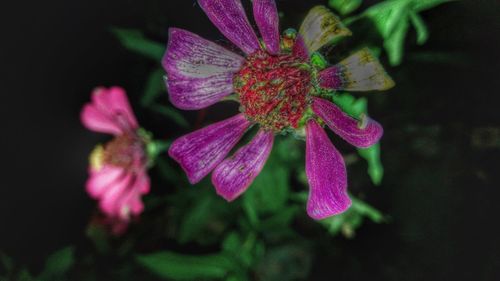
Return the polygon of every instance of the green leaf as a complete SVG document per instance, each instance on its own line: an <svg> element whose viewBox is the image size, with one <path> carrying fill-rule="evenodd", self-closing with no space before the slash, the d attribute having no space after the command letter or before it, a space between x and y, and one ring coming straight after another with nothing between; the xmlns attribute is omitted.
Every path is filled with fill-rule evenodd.
<svg viewBox="0 0 500 281"><path fill-rule="evenodd" d="M269 218L263 221L260 226L260 229L263 233L268 234L271 232L285 230L285 231L289 230L289 227L298 211L298 206L290 206L275 214Z"/></svg>
<svg viewBox="0 0 500 281"><path fill-rule="evenodd" d="M237 262L239 266L240 272L246 270L241 270L243 266L243 268L250 268L255 260L257 244L258 246L256 233L250 232L244 240L237 232L232 232L224 239L223 244L224 253L234 261L238 261Z"/></svg>
<svg viewBox="0 0 500 281"><path fill-rule="evenodd" d="M181 127L185 128L189 128L189 123L180 112L173 108L172 107L155 104L151 106L152 110L169 118L175 122L175 123Z"/></svg>
<svg viewBox="0 0 500 281"><path fill-rule="evenodd" d="M381 212L370 205L359 199L353 197L352 200L352 207L354 210L362 215L367 217L372 221L376 223L381 223L385 220L384 216Z"/></svg>
<svg viewBox="0 0 500 281"><path fill-rule="evenodd" d="M317 279L308 278L312 263L312 253L310 247L305 243L300 240L295 240L288 244L268 248L266 252L255 269L255 280L268 281L276 281L313 280Z"/></svg>
<svg viewBox="0 0 500 281"><path fill-rule="evenodd" d="M276 147L283 143L281 142L276 142L273 150L265 166L248 190L244 193L244 204L255 209L259 213L273 213L282 209L288 199L289 191L289 182L290 170L278 160L279 148Z"/></svg>
<svg viewBox="0 0 500 281"><path fill-rule="evenodd" d="M368 165L368 173L374 185L380 185L383 179L384 169L380 159L380 144L378 143L366 148L362 148L358 149L358 152L361 157L365 159Z"/></svg>
<svg viewBox="0 0 500 281"><path fill-rule="evenodd" d="M75 262L75 256L73 247L67 247L54 253L47 258L44 269L38 278L43 281L50 280L59 280L71 269Z"/></svg>
<svg viewBox="0 0 500 281"><path fill-rule="evenodd" d="M376 27L384 39L388 39L391 35L403 21L408 20L405 17L408 13L410 9L411 0L393 0L391 1L384 1L371 7L364 12L364 15L369 18L373 21Z"/></svg>
<svg viewBox="0 0 500 281"><path fill-rule="evenodd" d="M243 201L243 208L247 217L249 221L252 226L256 226L259 225L260 220L256 208L255 197L250 196L245 194Z"/></svg>
<svg viewBox="0 0 500 281"><path fill-rule="evenodd" d="M215 279L220 280L226 276L234 266L230 260L225 256L221 254L205 255L202 256L186 255L179 254L172 252L163 251L150 254L137 256L136 261L148 270L162 278L178 280L196 280Z"/></svg>
<svg viewBox="0 0 500 281"><path fill-rule="evenodd" d="M411 11L410 15L411 21L413 25L415 28L417 35L417 44L422 45L428 40L429 36L428 28L422 18L416 13Z"/></svg>
<svg viewBox="0 0 500 281"><path fill-rule="evenodd" d="M314 52L311 56L311 62L313 66L320 70L325 69L328 65L328 61L318 52Z"/></svg>
<svg viewBox="0 0 500 281"><path fill-rule="evenodd" d="M169 182L174 183L180 183L179 179L182 178L184 181L183 175L179 174L175 168L165 159L161 157L158 157L155 162L155 166L158 170L163 179Z"/></svg>
<svg viewBox="0 0 500 281"><path fill-rule="evenodd" d="M185 243L191 241L196 235L200 233L203 228L209 220L211 216L211 211L213 208L213 198L209 197L204 197L194 206L188 212L184 217L181 224L178 238L180 243Z"/></svg>
<svg viewBox="0 0 500 281"><path fill-rule="evenodd" d="M368 167L368 173L372 181L375 185L379 185L382 181L384 169L380 159L380 146L378 143L368 148L358 149L359 155L367 161ZM341 107L343 111L354 118L360 119L362 115L367 115L367 100L364 98L357 99L351 95L347 93L331 95L330 97L334 103Z"/></svg>
<svg viewBox="0 0 500 281"><path fill-rule="evenodd" d="M14 267L14 263L11 257L2 252L0 252L0 260L1 264L7 273L9 274L13 271Z"/></svg>
<svg viewBox="0 0 500 281"><path fill-rule="evenodd" d="M149 166L154 166L159 156L167 152L172 142L169 140L152 140L147 142L146 147L146 151L148 156Z"/></svg>
<svg viewBox="0 0 500 281"><path fill-rule="evenodd" d="M359 119L362 114L367 114L367 102L366 98L361 98L357 99L353 96L347 93L342 93L344 94L334 95L331 97L333 102L342 108L343 111L354 118Z"/></svg>
<svg viewBox="0 0 500 281"><path fill-rule="evenodd" d="M401 63L404 51L404 41L409 25L409 14L412 8L411 4L412 4L411 0L393 0L391 1L385 1L373 6L366 10L364 14L373 21L376 27L384 40L384 47L388 55L390 64L394 66Z"/></svg>
<svg viewBox="0 0 500 281"><path fill-rule="evenodd" d="M230 232L225 238L222 244L222 248L227 252L234 254L240 252L242 246L242 242L240 236L235 232Z"/></svg>
<svg viewBox="0 0 500 281"><path fill-rule="evenodd" d="M19 274L17 278L17 281L38 281L37 278L33 277L27 269L23 269Z"/></svg>
<svg viewBox="0 0 500 281"><path fill-rule="evenodd" d="M134 29L112 28L111 31L118 39L125 48L129 50L144 56L152 59L158 62L162 59L165 49L164 45L146 38L142 32L142 31Z"/></svg>
<svg viewBox="0 0 500 281"><path fill-rule="evenodd" d="M357 229L362 226L365 217L376 223L380 223L384 222L384 217L382 213L366 203L361 200L356 198L351 195L352 205L350 209L343 213L339 215L333 216L320 221L319 222L328 229L329 233L334 236L342 233L345 237L349 238L353 238Z"/></svg>
<svg viewBox="0 0 500 281"><path fill-rule="evenodd" d="M417 12L419 12L433 8L441 4L454 1L458 1L456 0L414 0L413 7L413 9Z"/></svg>
<svg viewBox="0 0 500 281"><path fill-rule="evenodd" d="M329 3L329 6L337 10L343 16L351 13L357 9L359 8L362 3L362 0L329 0L328 5Z"/></svg>
<svg viewBox="0 0 500 281"><path fill-rule="evenodd" d="M402 62L404 51L404 43L409 26L408 20L402 20L400 24L397 25L394 31L390 36L390 37L385 39L384 43L384 47L388 55L389 59L389 63L393 66L397 66Z"/></svg>
<svg viewBox="0 0 500 281"><path fill-rule="evenodd" d="M388 19L387 20L385 28L387 29L386 34L387 34L386 38L387 40L387 37L391 37L394 32L402 25L406 22L408 21L408 15L410 11L410 2L407 0L399 0L401 1L396 1L396 2L392 7L390 11L390 15Z"/></svg>
<svg viewBox="0 0 500 281"><path fill-rule="evenodd" d="M151 105L162 93L165 93L165 85L163 81L164 73L162 69L159 68L151 72L147 80L146 86L143 95L141 99L141 105L147 107Z"/></svg>

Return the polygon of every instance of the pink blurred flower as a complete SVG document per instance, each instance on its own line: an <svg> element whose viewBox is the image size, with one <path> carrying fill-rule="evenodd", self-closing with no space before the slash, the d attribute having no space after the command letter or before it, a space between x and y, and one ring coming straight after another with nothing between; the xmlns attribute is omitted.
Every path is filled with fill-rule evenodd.
<svg viewBox="0 0 500 281"><path fill-rule="evenodd" d="M145 151L146 137L141 132L124 90L118 86L110 88L98 88L93 91L91 101L84 106L81 115L81 120L84 126L93 131L114 135L113 139L104 145L98 145L91 154L89 160L89 178L86 184L86 190L91 197L99 201L99 207L106 216L128 222L132 216L140 214L144 208L141 196L149 192L150 182L147 172L147 155Z"/></svg>
<svg viewBox="0 0 500 281"><path fill-rule="evenodd" d="M365 116L362 120L354 119L346 114L336 105L322 98L321 93L328 90L366 91L388 89L394 84L375 57L366 49L357 52L335 65L323 69L312 62L311 58L324 45L352 33L327 8L320 6L313 8L306 17L298 33L288 30L280 37L278 11L274 0L252 0L254 18L262 39L257 36L248 19L240 0L197 0L200 6L220 32L245 54L240 55L188 31L176 28L170 28L167 50L162 62L167 73L166 82L171 102L179 108L187 110L202 109L218 102L234 92L240 105L240 114L186 135L176 140L169 149L169 155L179 163L186 173L190 182L196 183L213 171L212 180L217 192L228 201L232 201L244 192L263 168L272 148L275 135L291 132L306 138L306 172L310 188L307 210L311 218L320 219L343 212L352 204L347 194L347 181L345 165L341 155L331 143L321 125L325 124L346 141L358 147L367 147L377 143L383 132L381 125ZM260 129L253 139L228 158L228 154L252 125L258 125Z"/></svg>

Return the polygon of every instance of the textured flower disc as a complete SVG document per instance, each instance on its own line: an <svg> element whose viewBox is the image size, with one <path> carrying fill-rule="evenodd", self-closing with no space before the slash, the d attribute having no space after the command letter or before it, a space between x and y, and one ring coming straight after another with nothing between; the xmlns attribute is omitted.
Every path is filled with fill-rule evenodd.
<svg viewBox="0 0 500 281"><path fill-rule="evenodd" d="M109 164L114 166L128 169L132 168L134 163L138 163L136 161L145 162L144 147L144 143L142 139L138 136L131 134L124 134L119 136L118 136L106 144L103 153L103 159L104 163Z"/></svg>
<svg viewBox="0 0 500 281"><path fill-rule="evenodd" d="M278 132L288 128L297 128L302 117L307 107L311 101L308 95L310 90L312 77L311 68L305 60L306 59L289 54L272 55L264 51L257 51L247 57L244 65L240 71L235 75L234 82L234 89L239 96L242 107L242 111L247 118L259 124L265 129L272 130Z"/></svg>

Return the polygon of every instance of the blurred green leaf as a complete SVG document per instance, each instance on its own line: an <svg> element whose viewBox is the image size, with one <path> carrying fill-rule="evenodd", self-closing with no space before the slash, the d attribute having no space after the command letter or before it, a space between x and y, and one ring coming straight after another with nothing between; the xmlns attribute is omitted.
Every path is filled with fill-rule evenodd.
<svg viewBox="0 0 500 281"><path fill-rule="evenodd" d="M413 3L413 9L417 12L419 12L433 8L441 4L449 2L458 1L456 0L414 0Z"/></svg>
<svg viewBox="0 0 500 281"><path fill-rule="evenodd" d="M276 142L273 150L264 168L244 195L244 204L248 206L249 205L259 213L271 213L276 212L283 208L288 199L289 187L289 181L290 171L287 166L281 164L277 158L278 156L276 145L280 145L280 142Z"/></svg>
<svg viewBox="0 0 500 281"><path fill-rule="evenodd" d="M360 119L363 114L368 116L367 109L367 101L365 98L361 98L357 99L353 96L347 93L339 94L328 95L334 103L341 107L343 111L354 118ZM379 185L382 181L384 169L382 163L380 159L380 146L378 143L368 148L358 149L358 153L361 157L365 159L368 165L368 173L372 181L375 185Z"/></svg>
<svg viewBox="0 0 500 281"><path fill-rule="evenodd" d="M6 273L9 274L14 270L14 262L11 257L10 257L6 254L2 252L0 252L0 260L1 264L5 270Z"/></svg>
<svg viewBox="0 0 500 281"><path fill-rule="evenodd" d="M182 182L178 179L183 179L184 181L184 176L179 173L167 160L159 156L155 162L155 167L157 168L159 172L161 177L165 180L172 183L178 183Z"/></svg>
<svg viewBox="0 0 500 281"><path fill-rule="evenodd" d="M353 96L347 93L340 94L336 94L331 97L332 101L336 104L341 107L343 111L354 118L360 118L362 114L366 114L367 110L367 102L366 98L361 98L357 99Z"/></svg>
<svg viewBox="0 0 500 281"><path fill-rule="evenodd" d="M112 27L111 31L118 39L124 47L131 51L152 59L157 62L161 61L163 55L165 51L165 47L164 45L146 38L142 31L135 29L113 28Z"/></svg>
<svg viewBox="0 0 500 281"><path fill-rule="evenodd" d="M259 222L260 222L258 214L256 208L256 203L255 198L245 194L244 196L243 203L243 208L248 219L251 225L255 227L258 226Z"/></svg>
<svg viewBox="0 0 500 281"><path fill-rule="evenodd" d="M328 5L329 3L329 6L337 10L343 16L351 13L360 7L362 3L362 0L329 0Z"/></svg>
<svg viewBox="0 0 500 281"><path fill-rule="evenodd" d="M225 281L247 281L249 280L247 276L241 274L239 275L232 275L225 279Z"/></svg>
<svg viewBox="0 0 500 281"><path fill-rule="evenodd" d="M364 15L372 20L375 26L384 39L388 39L400 23L408 19L405 17L407 16L410 8L411 0L390 0L384 1L372 6L365 11Z"/></svg>
<svg viewBox="0 0 500 281"><path fill-rule="evenodd" d="M384 47L388 55L391 65L397 65L401 62L404 50L404 41L408 28L409 12L410 12L412 0L391 0L381 2L367 9L364 14L373 21L377 29L384 40Z"/></svg>
<svg viewBox="0 0 500 281"><path fill-rule="evenodd" d="M108 235L104 227L97 224L91 224L93 223L89 224L86 230L86 235L93 243L95 247L99 253L104 254L110 252L111 248L108 239Z"/></svg>
<svg viewBox="0 0 500 281"><path fill-rule="evenodd" d="M180 243L185 243L191 241L196 235L200 233L203 228L212 216L211 214L213 209L213 198L205 196L190 209L184 217L181 223L178 239Z"/></svg>
<svg viewBox="0 0 500 281"><path fill-rule="evenodd" d="M367 217L372 221L376 223L380 223L384 222L384 216L381 212L370 205L361 200L354 197L352 197L352 208L357 212Z"/></svg>
<svg viewBox="0 0 500 281"><path fill-rule="evenodd" d="M159 156L166 153L172 142L173 141L167 140L155 140L153 141L149 141L146 146L146 150L148 157L148 161L151 163L148 163L150 167L154 165Z"/></svg>
<svg viewBox="0 0 500 281"><path fill-rule="evenodd" d="M286 237L294 237L294 232L290 226L293 221L299 210L299 206L293 205L285 208L266 219L262 221L259 227L259 231L267 240L278 241L283 239Z"/></svg>
<svg viewBox="0 0 500 281"><path fill-rule="evenodd" d="M197 280L215 279L220 280L226 276L234 266L232 262L225 256L221 254L205 255L201 256L179 254L172 252L163 251L150 254L137 256L137 262L151 272L165 279L182 280Z"/></svg>
<svg viewBox="0 0 500 281"><path fill-rule="evenodd" d="M256 252L257 238L255 233L251 232L247 234L246 238L244 238L236 232L232 232L223 240L223 248L228 257L232 257L232 260L238 261L239 265L239 269L240 273L245 271L252 266L255 260Z"/></svg>
<svg viewBox="0 0 500 281"><path fill-rule="evenodd" d="M32 276L30 273L27 269L23 269L19 274L16 280L17 281L38 281L38 279Z"/></svg>
<svg viewBox="0 0 500 281"><path fill-rule="evenodd" d="M45 263L45 266L43 270L38 279L43 281L52 280L61 280L66 273L71 269L75 262L75 255L73 247L67 247L54 253L48 257Z"/></svg>
<svg viewBox="0 0 500 281"><path fill-rule="evenodd" d="M418 13L424 10L432 8L440 4L455 0L387 0L370 7L363 14L372 20L384 40L384 47L388 55L390 64L394 66L400 64L403 58L405 38L409 28L410 20L417 32L417 42L420 46L425 43L429 36L428 30L423 20Z"/></svg>
<svg viewBox="0 0 500 281"><path fill-rule="evenodd" d="M352 205L347 211L339 215L333 216L320 221L320 223L328 229L329 233L335 236L341 233L347 238L353 238L357 229L361 226L365 217L376 223L380 223L384 222L384 217L382 213L373 207L359 199L356 198L351 195Z"/></svg>
<svg viewBox="0 0 500 281"><path fill-rule="evenodd" d="M362 148L358 149L358 152L361 157L365 159L368 165L368 173L374 185L380 185L382 181L384 173L384 169L382 163L380 159L380 144L378 143L366 148Z"/></svg>
<svg viewBox="0 0 500 281"><path fill-rule="evenodd" d="M267 250L265 255L261 260L257 266L255 274L256 276L255 280L266 281L284 281L307 280L312 280L308 278L312 263L312 254L310 249L307 245L300 241L294 241L291 243L274 247Z"/></svg>
<svg viewBox="0 0 500 281"><path fill-rule="evenodd" d="M235 254L235 253L239 253L241 248L242 242L240 237L237 232L232 232L227 235L222 244L222 248L227 252Z"/></svg>
<svg viewBox="0 0 500 281"><path fill-rule="evenodd" d="M165 73L160 67L149 74L144 92L140 102L141 102L141 105L147 107L151 105L161 94L165 92L165 86L163 80Z"/></svg>
<svg viewBox="0 0 500 281"><path fill-rule="evenodd" d="M409 24L407 20L401 21L401 23L397 25L393 33L389 37L384 40L384 47L387 53L389 59L389 63L393 66L399 65L402 61L404 53L404 44L407 32L408 32Z"/></svg>
<svg viewBox="0 0 500 281"><path fill-rule="evenodd" d="M429 36L428 28L422 18L415 12L411 12L410 15L411 21L413 25L415 28L417 35L417 44L422 45L428 40Z"/></svg>
<svg viewBox="0 0 500 281"><path fill-rule="evenodd" d="M160 104L155 104L151 106L151 110L152 110L157 113L161 114L168 118L169 118L174 121L177 125L184 128L188 128L189 127L189 123L180 112L173 108L168 106L158 105Z"/></svg>

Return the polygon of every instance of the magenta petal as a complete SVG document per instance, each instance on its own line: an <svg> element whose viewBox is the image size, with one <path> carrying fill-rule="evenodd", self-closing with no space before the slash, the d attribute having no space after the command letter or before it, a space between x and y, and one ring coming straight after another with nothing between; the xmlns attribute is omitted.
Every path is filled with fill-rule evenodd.
<svg viewBox="0 0 500 281"><path fill-rule="evenodd" d="M149 178L145 172L136 175L135 180L133 184L129 189L125 191L121 197L119 204L119 215L124 219L129 218L130 214L135 215L139 215L144 209L144 205L142 202L141 195L148 192L150 183Z"/></svg>
<svg viewBox="0 0 500 281"><path fill-rule="evenodd" d="M273 133L268 131L260 130L250 143L242 147L231 157L225 160L217 166L212 175L212 181L217 191L217 193L227 200L232 201L246 190L260 172L264 165L272 149L274 137Z"/></svg>
<svg viewBox="0 0 500 281"><path fill-rule="evenodd" d="M322 118L329 128L338 135L351 144L357 147L365 148L371 146L379 141L383 134L383 128L379 123L365 116L363 120L359 121L349 116L345 113L337 106L330 102L320 98L315 98L312 106L313 110L318 116Z"/></svg>
<svg viewBox="0 0 500 281"><path fill-rule="evenodd" d="M321 87L329 89L340 90L344 89L346 83L347 85L346 79L344 76L343 72L343 68L339 66L332 66L320 72L319 78Z"/></svg>
<svg viewBox="0 0 500 281"><path fill-rule="evenodd" d="M294 56L302 58L306 60L309 59L309 52L303 38L300 34L298 34L294 44L292 52Z"/></svg>
<svg viewBox="0 0 500 281"><path fill-rule="evenodd" d="M166 83L171 102L179 108L189 110L204 108L213 104L233 92L233 76L241 67L245 59L222 47L195 34L181 29L171 28L169 31L169 43L164 57L162 63L167 73Z"/></svg>
<svg viewBox="0 0 500 281"><path fill-rule="evenodd" d="M279 18L275 0L253 0L253 7L254 17L259 30L265 44L268 52L275 55L280 52L280 45L279 22Z"/></svg>
<svg viewBox="0 0 500 281"><path fill-rule="evenodd" d="M105 190L100 199L100 207L103 212L109 216L121 216L122 205L121 204L123 197L124 193L130 188L131 188L134 182L134 175L130 173L126 173L120 179L116 181Z"/></svg>
<svg viewBox="0 0 500 281"><path fill-rule="evenodd" d="M94 105L97 109L105 114L111 118L117 125L126 130L133 130L138 128L138 124L134 114L129 103L125 92L123 88L117 87L112 87L108 89L104 88L96 88L92 94L92 100Z"/></svg>
<svg viewBox="0 0 500 281"><path fill-rule="evenodd" d="M232 42L247 54L250 54L260 49L259 41L246 16L244 9L240 0L198 0L198 2L201 7L215 26Z"/></svg>
<svg viewBox="0 0 500 281"><path fill-rule="evenodd" d="M100 170L96 171L90 169L90 176L86 184L86 188L87 192L92 198L97 199L101 197L105 193L106 189L110 187L122 177L124 173L124 169L122 168L106 165L101 168Z"/></svg>
<svg viewBox="0 0 500 281"><path fill-rule="evenodd" d="M186 173L190 182L194 184L198 182L209 173L221 162L240 139L250 124L241 113L231 118L224 120L201 129L179 138L173 142L169 149L169 155L180 164Z"/></svg>
<svg viewBox="0 0 500 281"><path fill-rule="evenodd" d="M123 129L113 121L113 119L104 113L100 111L92 104L86 104L83 109L80 115L81 121L84 126L89 130L102 133L106 133L114 135L119 135L123 133Z"/></svg>
<svg viewBox="0 0 500 281"><path fill-rule="evenodd" d="M345 165L342 156L333 145L324 131L314 120L310 120L307 124L306 131L306 173L310 189L307 205L307 211L310 217L317 219L321 219L344 212L350 207L351 203L347 193L347 178Z"/></svg>

